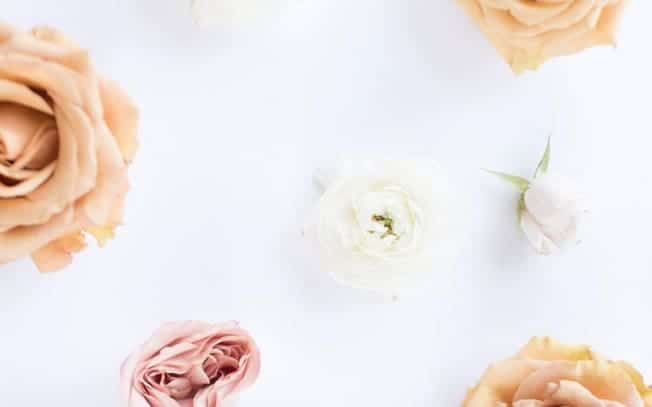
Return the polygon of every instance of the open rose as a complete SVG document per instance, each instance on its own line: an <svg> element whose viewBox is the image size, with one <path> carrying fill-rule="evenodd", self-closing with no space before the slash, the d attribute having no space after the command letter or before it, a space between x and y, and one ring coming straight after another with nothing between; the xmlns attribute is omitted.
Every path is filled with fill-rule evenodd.
<svg viewBox="0 0 652 407"><path fill-rule="evenodd" d="M318 181L324 189L324 193L319 201L313 234L318 242L324 269L340 282L353 287L393 294L422 285L422 280L433 272L446 274L452 270L463 233L461 218L458 212L459 201L454 193L445 173L436 163L426 161L394 160L343 160L330 169L317 172Z"/></svg>
<svg viewBox="0 0 652 407"><path fill-rule="evenodd" d="M260 368L260 354L254 341L246 331L242 329L234 322L215 324L192 321L166 323L144 344L126 360L121 369L121 384L125 407L218 407L227 398L252 384L257 378Z"/></svg>
<svg viewBox="0 0 652 407"><path fill-rule="evenodd" d="M137 110L129 99L115 83L96 74L87 53L54 29L40 27L26 33L0 23L0 172L0 264L31 254L40 271L51 271L61 268L71 262L72 254L85 248L84 232L94 234L101 244L113 234L113 229L121 222L124 199L128 189L127 164L135 154L138 116Z"/></svg>
<svg viewBox="0 0 652 407"><path fill-rule="evenodd" d="M570 346L559 343L549 338L534 338L521 351L511 358L491 366L482 378L479 384L470 391L461 407L551 407L555 406L572 407L652 407L652 389L645 386L642 376L629 365L623 362L608 361L598 356L587 346Z"/></svg>
<svg viewBox="0 0 652 407"><path fill-rule="evenodd" d="M614 44L618 24L623 10L628 0L458 0L514 71L521 72L527 69L536 69L540 64L553 57L575 53L592 46Z"/></svg>

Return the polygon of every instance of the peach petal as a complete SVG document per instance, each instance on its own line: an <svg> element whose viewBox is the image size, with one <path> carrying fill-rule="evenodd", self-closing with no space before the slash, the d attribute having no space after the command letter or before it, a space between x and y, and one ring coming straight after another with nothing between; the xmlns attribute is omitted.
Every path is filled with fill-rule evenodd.
<svg viewBox="0 0 652 407"><path fill-rule="evenodd" d="M49 222L40 225L16 227L0 234L0 246L2 250L0 253L0 264L15 260L26 253L33 253L50 242L60 237L68 234L79 228L74 222L74 211L71 207L54 216Z"/></svg>
<svg viewBox="0 0 652 407"><path fill-rule="evenodd" d="M481 380L483 388L475 390L479 393L470 399L481 406L480 400L484 403L488 400L495 402L511 402L521 382L529 375L546 365L548 362L535 360L520 360L510 359L493 365L488 368ZM467 406L477 405L472 403Z"/></svg>
<svg viewBox="0 0 652 407"><path fill-rule="evenodd" d="M549 383L545 400L547 405L554 405L580 407L605 407L606 403L595 396L587 389L578 382L562 380L559 384L555 383ZM617 402L610 402L609 404L613 407L624 407L623 405Z"/></svg>
<svg viewBox="0 0 652 407"><path fill-rule="evenodd" d="M32 253L32 258L40 272L49 272L56 271L66 266L72 262L72 255L81 251L86 247L86 242L82 232L76 232L53 241Z"/></svg>
<svg viewBox="0 0 652 407"><path fill-rule="evenodd" d="M592 360L596 358L590 347L583 345L567 345L557 341L549 337L535 337L525 346L518 352L515 358L522 359L532 359L548 361L557 361L564 360L569 361Z"/></svg>
<svg viewBox="0 0 652 407"><path fill-rule="evenodd" d="M104 110L104 118L110 130L118 145L123 157L126 162L131 162L138 149L138 145L137 134L138 130L139 114L138 110L129 97L119 86L117 83L107 78L100 78L100 94L103 102Z"/></svg>
<svg viewBox="0 0 652 407"><path fill-rule="evenodd" d="M23 84L18 83L0 78L0 101L11 102L25 106L49 115L53 115L54 113L46 101L39 95Z"/></svg>

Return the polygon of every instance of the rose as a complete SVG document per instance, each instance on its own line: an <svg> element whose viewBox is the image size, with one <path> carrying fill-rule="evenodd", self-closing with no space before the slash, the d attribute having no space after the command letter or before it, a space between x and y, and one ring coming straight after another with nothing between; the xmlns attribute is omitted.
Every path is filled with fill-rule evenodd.
<svg viewBox="0 0 652 407"><path fill-rule="evenodd" d="M652 407L652 389L645 386L641 375L626 363L608 361L598 356L585 346L570 346L559 343L549 338L535 338L513 357L489 367L477 386L470 390L461 407L496 407L500 406L529 407L561 406L570 407Z"/></svg>
<svg viewBox="0 0 652 407"><path fill-rule="evenodd" d="M521 229L535 250L540 254L547 255L552 254L555 250L572 243L578 243L578 227L582 217L586 210L577 192L570 182L564 178L552 176L548 174L551 150L550 138L547 146L536 170L532 181L522 177L494 171L488 171L515 185L521 192L518 211Z"/></svg>
<svg viewBox="0 0 652 407"><path fill-rule="evenodd" d="M247 20L265 13L273 11L272 9L281 7L287 0L191 0L190 5L193 16L198 26L203 28L207 28L230 24L236 22Z"/></svg>
<svg viewBox="0 0 652 407"><path fill-rule="evenodd" d="M528 69L535 69L549 58L576 53L588 47L599 45L614 44L618 23L628 0L458 0L510 66L518 73Z"/></svg>
<svg viewBox="0 0 652 407"><path fill-rule="evenodd" d="M258 348L249 334L234 322L219 324L211 324L202 322L186 321L165 324L144 344L125 361L121 369L121 385L125 407L218 407L227 398L252 384L257 378L260 368L260 357Z"/></svg>
<svg viewBox="0 0 652 407"><path fill-rule="evenodd" d="M523 195L520 226L533 247L538 253L546 255L550 254L555 250L565 245L578 242L577 234L580 220L585 211L582 206L578 195L570 183L565 179L548 175L541 175L533 180Z"/></svg>
<svg viewBox="0 0 652 407"><path fill-rule="evenodd" d="M424 276L433 271L441 272L448 271L456 254L460 235L459 220L455 212L455 201L446 178L441 170L433 163L410 161L370 161L342 162L334 170L321 172L320 181L325 189L318 206L316 232L325 266L337 281L354 287L389 292L416 285Z"/></svg>
<svg viewBox="0 0 652 407"><path fill-rule="evenodd" d="M114 227L121 222L124 199L127 191L127 164L135 154L138 112L129 99L115 83L96 74L87 53L54 29L41 27L26 33L0 23L0 46L3 52L0 58L0 264L31 254L40 271L57 270L71 261L71 254L85 248L84 231L93 234L102 243L112 235Z"/></svg>

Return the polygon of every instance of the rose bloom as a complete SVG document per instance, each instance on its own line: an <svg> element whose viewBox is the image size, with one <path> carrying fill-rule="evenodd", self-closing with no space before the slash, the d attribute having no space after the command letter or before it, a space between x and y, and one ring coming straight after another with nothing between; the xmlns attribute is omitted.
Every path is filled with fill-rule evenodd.
<svg viewBox="0 0 652 407"><path fill-rule="evenodd" d="M523 196L521 214L521 227L532 246L539 254L549 255L559 248L572 244L578 244L578 228L585 211L579 196L570 182L562 178L544 174L533 179Z"/></svg>
<svg viewBox="0 0 652 407"><path fill-rule="evenodd" d="M535 338L513 357L489 367L477 386L470 390L461 407L554 407L652 407L652 390L645 385L642 377L636 370L626 363L609 361L598 356L587 346L573 346L565 345L548 338Z"/></svg>
<svg viewBox="0 0 652 407"><path fill-rule="evenodd" d="M39 28L25 32L0 24L0 152L0 263L8 262L30 254L40 271L53 271L71 262L72 254L85 248L84 232L92 233L102 243L112 235L114 228L121 222L124 200L128 189L127 168L136 151L138 112L126 94L112 81L98 75L90 62L88 53L53 29Z"/></svg>
<svg viewBox="0 0 652 407"><path fill-rule="evenodd" d="M536 69L540 64L553 57L572 54L593 46L615 44L615 36L620 18L628 0L458 0L510 66L518 73L528 69Z"/></svg>
<svg viewBox="0 0 652 407"><path fill-rule="evenodd" d="M450 272L460 241L460 227L455 198L443 172L435 163L414 161L363 160L342 162L332 170L322 172L321 184L326 188L318 206L317 235L325 268L337 281L350 286L393 294L402 289L417 286L422 278L433 272Z"/></svg>
<svg viewBox="0 0 652 407"><path fill-rule="evenodd" d="M128 407L218 407L228 397L251 385L257 378L260 368L260 355L256 344L249 334L234 322L215 324L192 321L166 323L144 344L125 361L121 370L121 383L124 405Z"/></svg>

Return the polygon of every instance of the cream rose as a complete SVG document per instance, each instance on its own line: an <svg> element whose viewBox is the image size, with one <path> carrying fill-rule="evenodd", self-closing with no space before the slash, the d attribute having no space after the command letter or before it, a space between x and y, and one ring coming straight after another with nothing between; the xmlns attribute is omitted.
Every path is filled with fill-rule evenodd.
<svg viewBox="0 0 652 407"><path fill-rule="evenodd" d="M628 0L458 0L510 66L518 73L528 69L536 69L540 64L553 57L575 53L592 46L614 44L619 20Z"/></svg>
<svg viewBox="0 0 652 407"><path fill-rule="evenodd" d="M84 232L94 234L101 243L112 235L113 229L121 222L123 203L128 189L127 167L136 150L138 113L131 101L115 83L96 74L87 53L54 29L42 27L26 33L6 25L0 25L0 155L0 263L5 263L30 254L40 271L53 271L71 262L72 254L85 248Z"/></svg>
<svg viewBox="0 0 652 407"><path fill-rule="evenodd" d="M434 163L410 161L374 160L342 161L332 169L320 171L318 179L325 191L319 203L316 230L325 269L338 281L350 286L395 294L402 289L417 285L421 279L432 272L449 272L460 241L461 232L459 218L456 212L456 199L442 170Z"/></svg>
<svg viewBox="0 0 652 407"><path fill-rule="evenodd" d="M535 338L513 357L490 366L476 387L470 390L461 407L544 407L548 406L579 407L652 407L652 390L644 384L642 376L629 365L623 362L614 362L599 357L588 346L568 346L547 338Z"/></svg>
<svg viewBox="0 0 652 407"><path fill-rule="evenodd" d="M121 369L121 382L124 407L221 407L226 400L252 384L257 378L260 368L260 354L256 344L249 334L234 322L212 324L196 321L169 322L155 332L149 340L135 351L124 363Z"/></svg>

